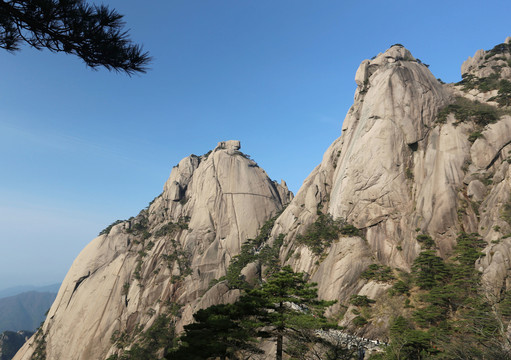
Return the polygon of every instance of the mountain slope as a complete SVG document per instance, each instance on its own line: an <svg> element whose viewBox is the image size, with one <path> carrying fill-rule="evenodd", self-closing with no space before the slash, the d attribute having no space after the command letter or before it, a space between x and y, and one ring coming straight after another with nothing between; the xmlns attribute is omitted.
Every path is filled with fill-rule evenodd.
<svg viewBox="0 0 511 360"><path fill-rule="evenodd" d="M26 292L33 291L42 292L57 293L60 286L60 284L50 284L52 285L40 286L33 286L29 285L25 286L18 286L4 289L0 291L0 299L6 297L17 295Z"/></svg>
<svg viewBox="0 0 511 360"><path fill-rule="evenodd" d="M35 331L40 324L45 318L45 314L48 310L55 299L57 293L30 291L13 296L0 299L0 333L7 330L14 331L18 331L22 330Z"/></svg>
<svg viewBox="0 0 511 360"><path fill-rule="evenodd" d="M389 270L397 277L400 271L410 272L413 263L423 248L420 235L432 237L437 254L446 259L450 257L460 232L480 233L487 245L477 267L482 273L486 290L499 302L509 288L509 276L511 219L509 215L511 182L509 167L511 113L505 104L510 95L504 89L511 76L510 38L490 51L480 51L463 65L464 81L457 84L443 84L432 75L429 69L398 44L371 60L363 61L356 74L357 89L354 102L343 124L343 135L328 148L321 163L306 180L294 199L277 221L273 233L274 238L283 233L287 234L281 254L281 261L300 271L308 272L318 284L321 298L340 300L335 312L340 312L343 305L349 306L349 297L354 294L381 300L375 306L379 311L362 330L352 324L357 308L352 306L348 308L341 323L355 331L383 339L387 337L389 323L403 311L400 304L386 295L393 282L372 280L363 274L370 267ZM323 216L330 216L360 229L359 236L341 236L318 254L303 241L313 223Z"/></svg>
<svg viewBox="0 0 511 360"><path fill-rule="evenodd" d="M224 275L231 258L239 253L241 245L250 237L255 237L262 224L287 204L292 197L286 186L271 181L262 169L239 150L239 141L220 142L215 150L200 157L192 155L184 159L173 169L161 195L154 199L150 206L135 217L107 228L82 251L67 274L56 299L40 332L15 357L27 359L34 354L45 354L46 359L103 359L120 350L110 339L125 337L133 339L163 316L173 313L176 317L176 329L190 321L192 315L198 308L236 298L237 292L232 292L224 285L219 284L210 288L210 282Z"/></svg>
<svg viewBox="0 0 511 360"><path fill-rule="evenodd" d="M290 202L274 224L266 245L284 243L279 251L280 264L305 272L317 283L320 298L339 301L329 311L347 330L373 339L388 340L391 326L399 320L402 328L427 335L428 326L472 309L451 293L442 299L450 304L440 320L417 322L417 313L428 306L425 299L437 300L417 279L425 274L416 259L430 259L440 270L433 279L445 281L436 290L458 290L464 287L460 281L473 282L467 294L481 296L484 317L499 315L500 324L492 335L505 347L508 341L509 315L497 314L501 304L510 301L511 249L511 80L511 41L509 37L505 42L488 51L479 51L462 65L463 81L457 84L444 84L404 47L397 44L374 58L362 62L354 78L358 85L354 102L344 122L342 135L328 148L320 164L308 177L293 200L286 188L269 180L264 172L239 151L239 141L221 142L212 153L185 158L174 168L162 194L135 218L115 224L85 248L72 266L42 329L17 355L15 359L28 359L33 354L46 353L48 359L115 358L130 349L139 349L140 340L164 323L168 342L191 319L194 311L215 304L234 301L240 293L222 279L232 259L265 222ZM248 280L260 279L262 263L256 261L241 270ZM354 294L374 300L374 305L361 308L351 299ZM449 272L460 268L464 271L453 289ZM460 245L472 251L467 258L460 257ZM262 247L258 245L251 250L255 255Z"/></svg>

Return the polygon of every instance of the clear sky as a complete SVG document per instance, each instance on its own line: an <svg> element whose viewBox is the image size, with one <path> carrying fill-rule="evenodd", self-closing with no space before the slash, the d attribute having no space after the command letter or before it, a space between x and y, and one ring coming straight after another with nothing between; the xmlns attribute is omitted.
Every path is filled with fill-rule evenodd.
<svg viewBox="0 0 511 360"><path fill-rule="evenodd" d="M124 15L133 40L144 45L154 58L148 74L130 77L104 70L92 71L74 56L33 50L25 47L14 55L0 50L0 289L21 284L42 285L61 281L78 252L106 226L115 220L135 215L160 193L173 165L192 153L200 155L215 147L219 140L240 139L244 150L275 180L285 179L295 193L305 178L320 161L325 150L340 134L342 121L352 103L355 88L354 75L361 61L384 51L393 44L400 43L429 66L433 74L447 82L459 82L461 62L481 48L490 49L511 34L510 21L511 5L510 1L425 1L259 0L159 0L143 1L113 0L104 2Z"/></svg>

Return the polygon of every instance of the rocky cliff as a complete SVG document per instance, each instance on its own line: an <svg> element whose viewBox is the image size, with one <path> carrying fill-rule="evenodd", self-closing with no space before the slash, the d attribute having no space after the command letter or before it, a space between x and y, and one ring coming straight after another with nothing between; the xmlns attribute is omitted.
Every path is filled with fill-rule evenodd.
<svg viewBox="0 0 511 360"><path fill-rule="evenodd" d="M356 73L357 88L354 101L343 124L342 135L327 150L320 165L307 178L295 198L276 222L273 234L287 233L280 259L295 269L309 273L319 285L320 297L327 299L338 299L344 305L352 294L361 294L385 303L362 332L377 337L384 337L389 320L401 312L392 308L392 302L385 294L391 283L361 278L362 273L372 264L408 272L422 248L417 235L429 235L434 241L437 254L445 258L450 256L458 234L462 231L481 234L487 245L478 265L486 285L496 295L509 289L511 220L509 216L511 176L509 169L511 146L511 118L509 109L511 70L511 38L489 51L480 50L462 65L463 81L456 84L445 84L435 78L427 67L398 44L373 59L363 61ZM315 253L299 239L323 213L360 229L360 236L342 236L320 254ZM348 310L340 324L349 326L355 316Z"/></svg>
<svg viewBox="0 0 511 360"><path fill-rule="evenodd" d="M199 308L234 299L238 294L221 284L210 287L210 282L224 275L231 258L240 252L240 247L248 238L255 237L259 228L286 205L292 197L285 184L278 184L270 180L264 170L240 151L240 141L222 142L211 152L202 156L190 155L173 168L162 193L144 210L130 220L118 222L106 229L83 250L74 262L65 279L41 329L18 353L16 359L42 358L53 359L104 359L117 352L119 341L129 342L155 322L162 315L172 313L179 319L176 327L191 321L191 315Z"/></svg>
<svg viewBox="0 0 511 360"><path fill-rule="evenodd" d="M422 251L424 239L431 239L430 249L445 259L451 256L460 232L479 233L485 243L484 254L477 262L486 292L498 297L510 288L511 234L511 172L509 168L511 149L511 42L510 38L490 51L480 50L462 65L463 82L448 85L435 78L426 66L401 45L396 45L372 59L363 61L356 73L357 88L353 104L343 122L342 135L327 149L322 161L306 180L296 196L276 220L267 243L271 245L283 239L279 255L281 263L307 273L317 283L321 299L339 300L329 313L340 318L339 323L368 337L385 339L390 321L404 311L401 300L390 297L387 292L396 276L410 272L413 262ZM238 294L236 290L229 290L224 281L210 281L221 278L230 262L247 239L256 236L259 227L292 199L285 185L277 185L252 161L239 152L239 142L223 142L210 154L185 158L174 168L162 194L135 218L117 224L93 241L76 259L40 332L18 354L16 359L28 359L38 349L50 359L101 359L118 352L118 348L129 347L136 335L151 326L161 314L180 308L176 328L189 321L194 310L216 303L232 301ZM365 324L353 325L356 309L348 301L355 293L377 301ZM335 227L336 238L322 238L320 227ZM252 264L243 271L260 274L258 264ZM368 268L379 276L368 276Z"/></svg>

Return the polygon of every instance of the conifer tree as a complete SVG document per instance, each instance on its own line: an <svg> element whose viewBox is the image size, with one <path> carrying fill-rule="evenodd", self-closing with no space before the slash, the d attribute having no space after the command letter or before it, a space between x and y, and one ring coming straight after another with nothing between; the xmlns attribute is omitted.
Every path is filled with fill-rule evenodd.
<svg viewBox="0 0 511 360"><path fill-rule="evenodd" d="M271 329L267 331L273 336L276 342L276 360L282 360L284 349L284 337L293 335L297 336L299 333L298 329L319 329L333 326L327 322L323 315L325 308L335 303L335 301L324 301L318 300L316 284L307 282L303 273L294 273L290 266L286 266L269 278L267 282L262 285L260 289L249 291L248 295L263 300L262 306L265 308L265 316L260 320Z"/></svg>
<svg viewBox="0 0 511 360"><path fill-rule="evenodd" d="M83 0L0 0L0 47L11 52L19 50L20 43L24 42L39 50L46 48L53 52L63 52L78 56L91 68L102 66L110 70L122 71L130 75L137 72L145 72L150 59L148 52L143 52L140 46L132 43L128 37L127 31L123 30L124 24L122 15L104 5L89 5Z"/></svg>

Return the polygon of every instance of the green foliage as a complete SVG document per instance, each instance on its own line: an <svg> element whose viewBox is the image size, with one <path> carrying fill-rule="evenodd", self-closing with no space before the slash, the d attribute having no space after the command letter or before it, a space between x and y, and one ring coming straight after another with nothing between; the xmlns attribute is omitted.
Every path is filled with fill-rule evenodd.
<svg viewBox="0 0 511 360"><path fill-rule="evenodd" d="M352 320L352 324L357 327L360 327L366 325L368 323L367 319L365 319L362 315L358 315Z"/></svg>
<svg viewBox="0 0 511 360"><path fill-rule="evenodd" d="M484 249L486 243L482 239L479 234L475 233L468 234L463 232L457 237L457 243L455 249L455 259L459 262L460 266L468 267L472 268L476 260L481 257L486 255L479 250Z"/></svg>
<svg viewBox="0 0 511 360"><path fill-rule="evenodd" d="M99 233L99 236L106 234L107 235L109 234L111 230L114 226L124 222L126 220L116 220L111 224L109 225Z"/></svg>
<svg viewBox="0 0 511 360"><path fill-rule="evenodd" d="M184 333L180 339L180 346L174 351L169 353L167 358L175 360L213 359L217 357L224 358L236 358L236 354L242 351L247 351L251 353L261 353L256 344L257 328L258 322L253 320L256 316L261 315L260 305L255 298L243 297L233 304L222 304L199 310L194 316L195 322L184 327Z"/></svg>
<svg viewBox="0 0 511 360"><path fill-rule="evenodd" d="M486 54L485 59L489 59L492 57L503 54L509 53L511 50L510 44L504 43L502 43L495 46Z"/></svg>
<svg viewBox="0 0 511 360"><path fill-rule="evenodd" d="M236 288L240 289L250 287L241 274L242 269L250 263L257 261L268 267L267 271L271 274L280 269L279 256L280 249L283 243L285 235L281 234L275 239L272 246L266 245L262 246L269 238L275 222L281 212L280 211L277 215L265 222L261 228L256 238L247 240L242 246L239 254L233 258L227 270L226 277L227 283L230 288Z"/></svg>
<svg viewBox="0 0 511 360"><path fill-rule="evenodd" d="M82 0L50 1L39 1L20 0L16 1L0 1L0 47L8 51L18 51L21 41L39 50L45 48L53 52L62 52L75 55L82 59L86 65L92 68L103 66L109 70L122 71L129 75L139 72L145 72L147 65L151 60L147 52L142 52L141 47L132 43L128 36L128 32L124 28L123 16L104 5L91 5Z"/></svg>
<svg viewBox="0 0 511 360"><path fill-rule="evenodd" d="M266 245L261 249L259 253L256 257L260 262L263 265L267 266L267 271L265 275L271 275L280 270L280 263L279 256L280 250L284 242L285 234L279 234L275 240L272 246Z"/></svg>
<svg viewBox="0 0 511 360"><path fill-rule="evenodd" d="M463 80L456 84L458 85L462 85L464 91L468 91L473 89L477 89L483 92L487 92L493 90L498 89L499 85L500 77L500 72L497 68L497 71L491 74L487 77L479 78L471 74L466 74L462 75Z"/></svg>
<svg viewBox="0 0 511 360"><path fill-rule="evenodd" d="M333 220L332 216L319 212L319 215L315 222L308 227L303 235L298 235L296 238L297 243L308 247L314 254L319 255L335 240L338 239L339 235L354 236L359 236L361 231L352 225L343 223L341 220Z"/></svg>
<svg viewBox="0 0 511 360"><path fill-rule="evenodd" d="M399 315L393 322L390 327L390 336L391 342L385 351L384 359L405 359L410 360L429 359L439 351L433 347L431 343L432 337L430 333L415 329L409 320Z"/></svg>
<svg viewBox="0 0 511 360"><path fill-rule="evenodd" d="M244 354L243 358L249 358L249 354L261 353L256 342L258 338L274 338L277 343L277 350L276 359L282 359L283 348L291 346L289 342L284 342L284 337L293 340L299 339L303 343L307 337L300 336L310 330L332 327L323 316L324 309L335 302L318 301L316 285L307 283L303 273L294 273L290 267L285 267L280 271L272 274L260 288L249 290L235 304L217 305L199 311L194 315L195 323L185 326L185 332L181 339L180 348L168 354L167 359L213 359L218 357L234 359Z"/></svg>
<svg viewBox="0 0 511 360"><path fill-rule="evenodd" d="M387 266L376 264L371 264L366 270L361 273L361 278L368 280L372 280L382 282L389 282L395 279L392 273L392 269Z"/></svg>
<svg viewBox="0 0 511 360"><path fill-rule="evenodd" d="M365 295L352 295L350 298L350 304L361 307L368 307L372 304L376 302L375 300L369 298Z"/></svg>
<svg viewBox="0 0 511 360"><path fill-rule="evenodd" d="M495 99L498 103L500 106L504 106L507 107L511 105L511 82L505 79L502 79L499 84L498 93Z"/></svg>
<svg viewBox="0 0 511 360"><path fill-rule="evenodd" d="M185 230L189 228L188 226L190 219L189 217L180 217L177 222L170 222L161 227L160 229L155 232L155 236L158 237L169 236L173 236L178 232L181 230Z"/></svg>
<svg viewBox="0 0 511 360"><path fill-rule="evenodd" d="M420 246L426 249L430 249L434 247L435 245L435 243L433 239L429 235L425 234L421 234L416 237L417 241L422 245Z"/></svg>
<svg viewBox="0 0 511 360"><path fill-rule="evenodd" d="M136 332L130 336L127 332L120 333L117 331L112 335L111 342L115 344L117 348L121 350L121 356L113 355L108 359L131 360L153 360L159 358L159 352L165 354L176 345L176 337L174 323L168 314L161 314L156 318L154 322L146 331L141 333L137 336ZM125 350L126 346L130 349Z"/></svg>
<svg viewBox="0 0 511 360"><path fill-rule="evenodd" d="M390 295L393 296L398 294L401 295L408 295L409 293L410 288L409 284L402 280L398 280L392 287L389 291Z"/></svg>
<svg viewBox="0 0 511 360"><path fill-rule="evenodd" d="M457 121L461 122L474 121L477 125L484 126L496 122L502 114L496 107L489 105L480 103L476 101L471 101L463 97L457 97L454 103L446 106L439 110L436 122L445 123L449 114L453 113Z"/></svg>
<svg viewBox="0 0 511 360"><path fill-rule="evenodd" d="M42 330L40 327L34 336L34 344L36 345L34 351L32 355L31 360L46 360L46 335Z"/></svg>
<svg viewBox="0 0 511 360"><path fill-rule="evenodd" d="M177 264L180 274L179 276L173 276L172 281L173 283L180 280L185 277L192 273L191 264L191 254L181 248L179 243L172 239L171 243L173 248L169 254L161 254L162 258L167 261L167 267L171 269Z"/></svg>
<svg viewBox="0 0 511 360"><path fill-rule="evenodd" d="M450 272L448 267L440 257L436 256L434 250L427 250L420 253L413 263L412 268L414 274L415 282L421 289L430 289L440 283L447 281L450 276Z"/></svg>
<svg viewBox="0 0 511 360"><path fill-rule="evenodd" d="M340 234L347 236L360 236L360 230L354 226L350 224L346 224L340 228Z"/></svg>
<svg viewBox="0 0 511 360"><path fill-rule="evenodd" d="M474 142L479 138L483 137L482 133L479 131L475 131L471 133L468 138L469 142L473 143Z"/></svg>
<svg viewBox="0 0 511 360"><path fill-rule="evenodd" d="M317 289L315 283L307 283L303 273L294 273L290 267L286 266L277 273L273 274L259 289L249 290L248 295L256 298L264 302L262 306L265 310L265 316L260 320L264 325L269 328L268 332L277 339L277 350L276 359L282 359L283 344L283 340L291 329L303 327L318 329L321 328L332 327L323 316L324 311L326 307L333 305L336 301L321 301L317 299ZM295 303L296 307L288 306Z"/></svg>
<svg viewBox="0 0 511 360"><path fill-rule="evenodd" d="M121 293L121 295L126 296L128 294L130 286L130 283L127 281L126 281L123 286Z"/></svg>
<svg viewBox="0 0 511 360"><path fill-rule="evenodd" d="M475 269L474 264L484 254L480 251L486 245L479 235L475 233L469 234L462 232L457 238L452 257L447 263L435 255L432 250L425 250L417 258L412 267L412 278L423 290L415 295L415 310L409 320L403 317L396 318L390 329L391 343L387 348L383 359L483 359L509 358L510 353L502 344L507 335L500 324L511 319L511 303L505 295L491 302L481 289L481 274Z"/></svg>

